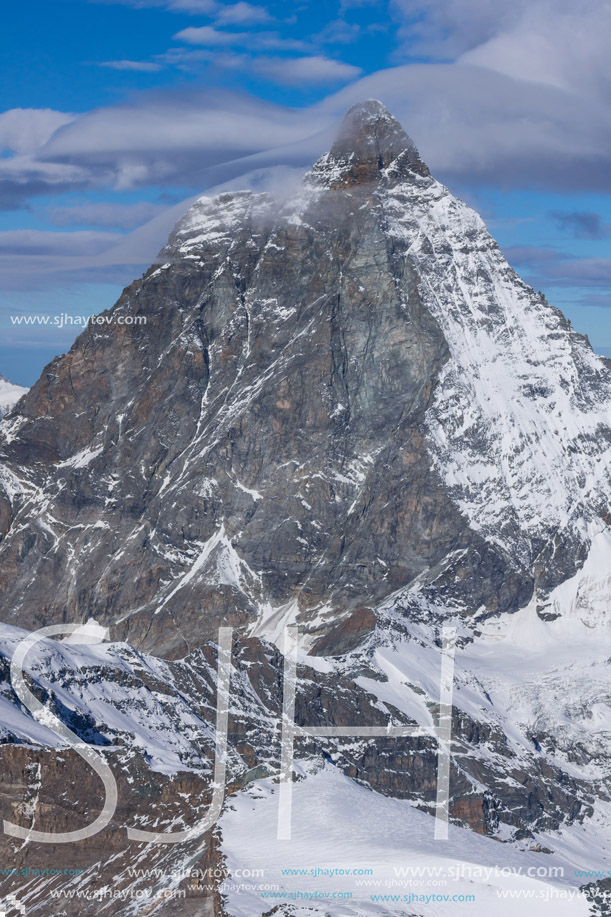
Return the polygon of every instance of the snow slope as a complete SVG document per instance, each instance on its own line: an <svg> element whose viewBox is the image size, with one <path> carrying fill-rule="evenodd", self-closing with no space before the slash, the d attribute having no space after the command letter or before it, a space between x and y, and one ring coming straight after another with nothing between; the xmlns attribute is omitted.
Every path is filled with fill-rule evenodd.
<svg viewBox="0 0 611 917"><path fill-rule="evenodd" d="M335 917L379 917L386 915L441 917L460 909L474 917L514 917L518 913L549 917L585 917L589 913L586 899L579 891L569 856L521 851L451 825L448 841L434 841L433 820L404 801L384 797L359 786L328 764L317 771L310 765L293 787L292 840L277 841L277 788L270 778L231 798L220 823L228 869L233 876L263 868L265 874L256 880L232 881L224 884L230 917L259 917L281 901L288 908L279 912L300 917L331 914ZM282 869L316 870L323 870L317 875L282 875ZM527 899L503 898L504 892L527 892ZM395 895L402 899L396 902L371 900L376 896ZM594 843L589 862L602 861ZM371 870L366 879L354 876L356 870ZM409 895L430 896L428 901L409 900ZM353 897L338 899L324 898L335 893ZM454 900L438 900L443 896L459 896ZM459 900L460 896L475 896L475 900ZM335 869L352 873L330 875ZM278 887L270 901L270 886ZM414 870L410 875L396 871L403 869ZM555 870L553 878L544 878Z"/></svg>
<svg viewBox="0 0 611 917"><path fill-rule="evenodd" d="M0 418L7 414L14 406L21 397L27 393L28 389L12 383L0 373Z"/></svg>
<svg viewBox="0 0 611 917"><path fill-rule="evenodd" d="M549 535L607 507L611 475L611 373L603 359L594 353L585 339L574 332L562 314L526 285L509 265L478 215L432 178L397 184L382 195L391 236L404 244L406 260L418 271L420 295L440 325L450 348L450 359L444 366L427 419L431 445L439 469L454 498L477 530L509 551L526 557L529 537Z"/></svg>
<svg viewBox="0 0 611 917"><path fill-rule="evenodd" d="M53 698L53 704L64 721L75 717L80 730L89 730L87 740L99 745L101 738L112 745L118 739L145 755L152 770L170 775L182 771L209 771L209 764L201 749L202 744L213 743L213 729L175 685L180 673L163 660L139 653L127 644L76 645L68 641L45 639L32 648L25 660L24 671ZM64 747L65 741L45 725L39 723L18 704L9 681L0 682L0 741L13 741L53 748ZM10 659L16 647L28 632L4 624L0 630L0 658ZM188 674L195 677L202 703L209 690L205 677L215 678L213 672L203 662L200 672L190 669ZM168 684L175 688L168 694Z"/></svg>

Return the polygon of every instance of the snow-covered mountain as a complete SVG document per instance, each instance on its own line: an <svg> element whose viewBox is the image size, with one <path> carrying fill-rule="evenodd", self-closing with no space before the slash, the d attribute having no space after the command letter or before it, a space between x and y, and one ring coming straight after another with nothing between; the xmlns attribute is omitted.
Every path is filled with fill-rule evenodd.
<svg viewBox="0 0 611 917"><path fill-rule="evenodd" d="M28 389L10 382L7 378L0 373L0 419L6 415L14 406L21 397L27 393Z"/></svg>
<svg viewBox="0 0 611 917"><path fill-rule="evenodd" d="M611 723L609 606L611 567L611 368L550 304L512 271L479 217L432 177L408 135L379 102L367 102L350 109L333 148L315 164L291 199L241 191L198 200L176 227L154 267L124 291L113 312L147 321L91 325L66 355L57 359L1 426L0 577L5 620L2 655L8 660L27 629L94 618L111 633L107 648L43 642L25 667L39 695L76 734L99 747L127 783L135 780L142 805L148 778L166 807L157 825L189 824L187 781L211 782L218 628L234 628L227 803L205 854L234 872L260 867L277 880L279 898L217 885L206 893L208 914L422 915L448 913L448 901L372 899L372 886L349 884L352 900L317 901L281 870L315 856L347 866L405 854L430 863L555 867L508 885L534 894L519 913L587 914L593 906L587 871L605 872L610 834ZM295 844L277 845L275 837L286 628L294 624L303 633L297 663L296 723L313 728L390 728L385 737L303 735L295 739L300 807L319 793L326 801L295 824ZM450 836L438 856L422 837L439 812L437 734L445 721L440 675L443 627L457 631L451 722L449 796ZM5 754L33 744L32 761L62 754L64 743L20 709L6 670L2 696ZM100 834L85 851L100 886L114 874L123 889L138 888L125 865L130 845L116 823L109 860ZM473 914L517 913L485 872L451 891L480 895ZM74 822L75 813L29 789L24 821ZM354 837L344 852L318 843L329 801L336 800L334 837ZM45 913L44 894L35 884L27 894L31 913ZM200 847L174 851L168 865L203 856ZM176 913L176 902L157 901L151 913ZM26 790L16 783L7 796L16 807ZM155 887L174 886L162 868ZM365 824L375 825L368 854ZM127 900L118 914L138 913ZM238 825L249 824L245 845Z"/></svg>

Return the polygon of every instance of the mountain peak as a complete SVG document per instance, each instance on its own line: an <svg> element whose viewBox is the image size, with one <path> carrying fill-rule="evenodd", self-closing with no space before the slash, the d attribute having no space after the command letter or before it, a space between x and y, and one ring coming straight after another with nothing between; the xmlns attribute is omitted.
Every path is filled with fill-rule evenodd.
<svg viewBox="0 0 611 917"><path fill-rule="evenodd" d="M360 184L369 184L380 180L384 172L392 166L392 175L385 174L387 179L405 179L410 172L425 176L429 176L429 170L420 158L417 148L400 123L379 100L372 99L354 104L346 113L331 150L316 163L311 174L316 181L332 187Z"/></svg>
<svg viewBox="0 0 611 917"><path fill-rule="evenodd" d="M396 156L407 149L415 149L414 143L404 130L400 123L381 102L372 99L353 105L346 113L331 151L333 153L355 153L359 159L368 158L373 154L385 157Z"/></svg>

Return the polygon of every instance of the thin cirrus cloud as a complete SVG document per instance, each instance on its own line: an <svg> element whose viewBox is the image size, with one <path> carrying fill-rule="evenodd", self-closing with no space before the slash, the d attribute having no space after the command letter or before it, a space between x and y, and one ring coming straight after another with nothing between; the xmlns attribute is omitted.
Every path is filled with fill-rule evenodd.
<svg viewBox="0 0 611 917"><path fill-rule="evenodd" d="M189 44L216 47L248 43L252 41L252 34L245 32L240 33L232 32L225 32L210 26L203 26L199 27L188 27L180 31L173 36L175 40L182 41Z"/></svg>
<svg viewBox="0 0 611 917"><path fill-rule="evenodd" d="M273 165L275 158L306 164L308 156L318 148L307 142L310 137L333 122L333 115L310 110L294 110L234 94L190 91L186 92L144 93L129 104L98 109L78 116L64 125L34 154L0 157L0 205L6 209L24 206L33 198L45 194L85 190L128 190L152 186L191 188L196 191L244 172L253 167L245 160L254 155L267 155L266 165ZM278 157L274 150L287 147L292 149Z"/></svg>
<svg viewBox="0 0 611 917"><path fill-rule="evenodd" d="M61 289L74 282L90 283L97 282L125 284L133 277L136 268L142 270L146 269L166 240L172 228L195 198L190 198L166 209L126 235L104 231L82 230L68 232L20 230L0 232L0 284L5 291L48 291L56 287ZM2 310L0 306L0 326L2 323Z"/></svg>
<svg viewBox="0 0 611 917"><path fill-rule="evenodd" d="M537 0L514 0L506 4L493 0L437 0L433 3L429 0L393 0L390 9L398 23L403 52L429 56L441 60L455 60L462 54L484 43L516 21L529 2L537 2Z"/></svg>
<svg viewBox="0 0 611 917"><path fill-rule="evenodd" d="M218 28L222 5L198 0L166 0L152 5L207 13L217 24L183 29L177 36L184 45L143 64L184 67L215 60L220 66L252 67L258 75L282 84L325 85L341 79L350 83L315 105L294 109L231 93L218 94L181 89L174 92L143 92L129 101L76 115L59 111L18 109L0 115L0 142L11 154L0 157L0 202L6 207L22 206L37 196L66 190L135 189L159 185L197 191L260 167L305 167L327 148L335 124L351 103L366 98L381 98L411 133L435 174L446 181L511 188L535 188L568 193L580 190L611 192L611 96L606 48L611 41L608 15L601 0L585 0L577 12L567 0L545 0L516 0L507 6L491 0L393 0L392 13L398 20L407 62L362 77L357 68L317 53L307 42L287 43L277 32L248 32L238 27L240 16L253 16L254 4L227 4L224 24L236 30ZM606 282L606 262L547 257L540 251L536 256L550 283L575 282L583 275L585 285ZM589 240L607 233L606 224L588 212L573 214L565 208L562 229ZM99 215L97 225L127 228L136 214ZM431 63L410 62L409 55L425 50L438 58ZM299 50L299 56L275 57L273 50ZM64 212L55 217L69 227L71 216ZM249 56L255 39L260 58ZM118 61L109 64L132 66L140 62ZM569 48L571 33L579 38Z"/></svg>
<svg viewBox="0 0 611 917"><path fill-rule="evenodd" d="M173 178L177 177L172 158L181 152L197 155L202 167L235 155L245 155L293 142L318 129L323 120L330 121L334 116L323 117L315 108L308 111L292 109L227 92L172 92L144 93L131 103L98 109L84 114L55 133L39 152L44 161L64 162L68 160L95 166L121 161L136 166L155 162Z"/></svg>
<svg viewBox="0 0 611 917"><path fill-rule="evenodd" d="M611 224L605 223L600 214L590 211L553 211L549 215L560 229L569 233L575 238L594 240L602 239L611 236Z"/></svg>
<svg viewBox="0 0 611 917"><path fill-rule="evenodd" d="M60 233L53 231L24 229L0 232L0 257L11 256L33 255L37 256L72 255L87 255L96 254L118 242L121 237L115 233L101 232L87 230L68 233Z"/></svg>
<svg viewBox="0 0 611 917"><path fill-rule="evenodd" d="M73 120L76 116L72 114L49 109L30 109L18 108L3 112L0 116L0 151L12 151L13 153L25 155L34 153L42 147L58 129Z"/></svg>
<svg viewBox="0 0 611 917"><path fill-rule="evenodd" d="M167 210L165 206L145 201L129 204L124 204L109 202L91 202L70 206L57 206L48 210L48 219L57 226L72 226L83 225L101 227L108 227L127 230L140 225L150 220L159 214Z"/></svg>
<svg viewBox="0 0 611 917"><path fill-rule="evenodd" d="M413 137L430 166L448 182L458 177L474 185L490 183L496 186L516 188L541 188L557 191L591 190L611 192L611 98L585 97L544 84L532 83L479 67L458 62L438 64L409 64L368 75L335 94L324 103L338 108L363 98L380 98L396 114Z"/></svg>
<svg viewBox="0 0 611 917"><path fill-rule="evenodd" d="M197 15L213 15L216 10L218 10L219 4L214 0L160 0L162 1L154 5L160 5L171 11L182 13L191 13ZM138 5L149 5L146 0ZM130 0L126 0L129 4Z"/></svg>
<svg viewBox="0 0 611 917"><path fill-rule="evenodd" d="M311 50L311 44L303 40L286 38L275 32L246 32L224 31L213 26L206 25L197 27L188 27L180 31L172 37L176 40L191 45L215 48L235 46L244 46L252 49L254 43L258 50L265 50L276 49L286 51L296 51Z"/></svg>
<svg viewBox="0 0 611 917"><path fill-rule="evenodd" d="M572 259L568 258L550 266L547 276L548 282L558 283L563 285L573 283L581 286L598 287L608 290L611 283L611 258L596 258Z"/></svg>
<svg viewBox="0 0 611 917"><path fill-rule="evenodd" d="M531 283L541 288L553 286L578 286L584 288L601 288L608 292L611 281L611 258L598 257L578 258L566 252L535 246L506 246L503 250L509 262L523 270Z"/></svg>
<svg viewBox="0 0 611 917"><path fill-rule="evenodd" d="M245 2L239 2L231 5L219 6L214 14L216 24L221 25L250 24L254 24L268 21L270 18L268 11L263 7Z"/></svg>
<svg viewBox="0 0 611 917"><path fill-rule="evenodd" d="M359 76L362 72L361 68L320 55L313 55L298 57L279 57L263 56L252 58L241 46L252 45L252 36L247 33L224 33L209 27L202 27L193 39L191 47L172 47L148 61L133 61L127 60L102 62L99 66L119 70L155 72L168 68L194 73L201 72L203 66L209 65L221 70L243 70L280 84L307 87L314 84L345 82ZM306 47L303 42L285 40L274 34L267 33L263 35L259 33L257 37L258 48L286 52ZM193 47L199 44L205 47Z"/></svg>
<svg viewBox="0 0 611 917"><path fill-rule="evenodd" d="M305 165L323 151L320 132L330 129L351 103L366 98L379 98L401 119L435 172L448 181L458 178L474 185L490 182L508 187L534 187L564 191L584 190L611 191L611 106L600 98L585 98L548 85L530 83L491 71L482 80L482 68L458 64L408 64L364 76L315 105L296 110L234 94L187 91L142 93L129 102L76 115L55 113L58 127L36 150L0 159L0 200L6 207L54 189L109 186L127 188L176 184L197 190L207 186L205 170L212 166L225 167L227 179L253 167L249 161L240 167L240 157L266 156L266 165ZM38 130L42 139L49 131L49 115L33 111L14 119L11 112L5 113L5 125L10 124L13 147L31 143ZM275 76L282 78L281 66L274 64Z"/></svg>
<svg viewBox="0 0 611 917"><path fill-rule="evenodd" d="M606 0L583 0L578 6L571 0L514 0L510 3L500 3L496 0L417 0L394 0L391 8L399 22L400 55L425 54L437 59L464 63L508 76L516 80L546 85L572 93L608 98L611 82L608 60L608 49L611 42L611 8Z"/></svg>
<svg viewBox="0 0 611 917"><path fill-rule="evenodd" d="M102 174L98 174L94 180L89 168L67 162L43 161L33 154L0 157L0 209L15 210L29 206L28 202L39 195L56 194L78 190L90 189L104 181ZM112 177L106 169L107 180Z"/></svg>
<svg viewBox="0 0 611 917"><path fill-rule="evenodd" d="M569 0L554 0L553 12L548 1L536 0L524 7L521 15L511 27L463 55L463 61L497 71L517 79L548 85L569 92L602 98L608 97L611 86L608 51L611 40L611 8L605 0L585 0L577 7Z"/></svg>
<svg viewBox="0 0 611 917"><path fill-rule="evenodd" d="M139 189L163 187L179 196L195 195L213 186L284 192L330 144L339 119L353 102L379 97L403 123L436 176L467 195L482 188L531 189L566 195L546 217L568 237L580 239L579 256L539 246L504 248L506 254L530 282L557 299L610 308L611 258L584 256L606 252L590 243L610 237L608 218L586 208L579 210L570 196L576 191L611 192L611 76L607 59L611 36L611 9L606 0L528 0L391 0L388 6L375 1L375 24L347 11L362 0L340 0L340 15L315 35L282 32L285 23L256 3L209 0L99 0L193 16L182 21L166 17L179 30L169 50L138 62L125 49L102 67L153 75L171 68L201 75L209 65L217 82L230 70L262 80L289 87L323 87L321 102L294 109L237 93L195 90L193 80L172 91L146 90L117 103L77 114L47 109L14 109L0 115L0 208L34 207L43 195L79 192L79 202L38 208L53 232L37 234L27 229L0 235L0 287L19 291L28 307L79 282L124 284L150 263L192 198L167 209L144 200L126 204L123 189L143 197ZM388 29L389 67L364 75L355 65L342 62L342 47L375 26Z"/></svg>
<svg viewBox="0 0 611 917"><path fill-rule="evenodd" d="M254 62L254 69L263 76L278 83L285 83L294 85L313 84L320 84L352 80L358 77L362 72L361 68L322 56L309 56L298 58L260 58Z"/></svg>
<svg viewBox="0 0 611 917"><path fill-rule="evenodd" d="M99 66L120 71L151 72L156 72L163 69L162 64L150 61L116 60L101 62Z"/></svg>
<svg viewBox="0 0 611 917"><path fill-rule="evenodd" d="M608 293L605 294L591 293L583 296L579 303L582 305L588 307L611 309L611 295ZM607 357L611 357L611 347L604 347L602 348L597 348L599 352L603 352Z"/></svg>
<svg viewBox="0 0 611 917"><path fill-rule="evenodd" d="M159 8L178 13L184 14L203 15L211 18L215 17L220 22L231 23L240 22L260 22L270 18L264 7L242 1L232 4L223 4L215 0L95 0L95 2L107 4L119 4L133 7L137 9Z"/></svg>

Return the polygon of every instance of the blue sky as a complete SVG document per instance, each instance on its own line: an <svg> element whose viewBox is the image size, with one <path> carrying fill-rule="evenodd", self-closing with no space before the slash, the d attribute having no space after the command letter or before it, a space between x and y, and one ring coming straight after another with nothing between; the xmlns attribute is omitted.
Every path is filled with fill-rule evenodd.
<svg viewBox="0 0 611 917"><path fill-rule="evenodd" d="M511 262L525 278L563 310L598 349L611 354L611 64L611 10L606 0L523 0L397 0L388 3L351 0L291 3L200 0L32 0L3 10L4 41L0 77L4 89L0 133L0 372L23 384L31 384L49 360L72 344L70 331L16 327L10 315L95 313L113 304L122 289L152 261L174 223L194 195L223 183L259 188L289 183L327 148L344 109L357 100L379 97L403 123L436 176L481 212Z"/></svg>

